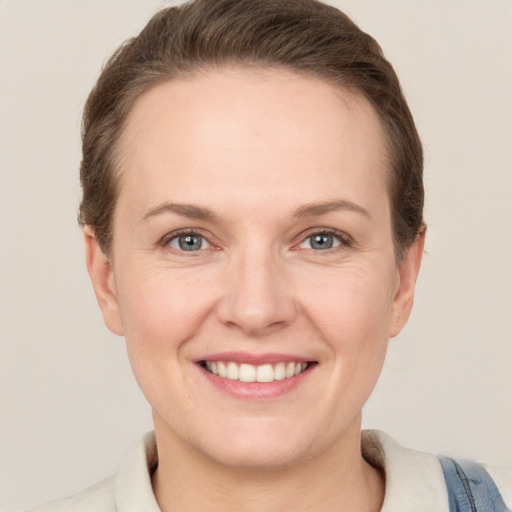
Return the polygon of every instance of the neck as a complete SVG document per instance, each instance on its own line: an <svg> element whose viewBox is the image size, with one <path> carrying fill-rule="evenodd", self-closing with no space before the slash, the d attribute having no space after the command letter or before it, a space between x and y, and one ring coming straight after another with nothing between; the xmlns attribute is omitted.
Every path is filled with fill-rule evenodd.
<svg viewBox="0 0 512 512"><path fill-rule="evenodd" d="M312 510L323 510L377 512L381 509L384 493L384 480L381 474L363 459L360 448L360 430L345 441L331 447L317 457L285 467L262 470L251 470L228 467L213 460L167 430L161 429L155 424L159 458L159 465L153 476L153 487L158 504L163 512L173 512L202 510L227 512L234 511L252 512L257 511L275 512L285 510L307 511Z"/></svg>

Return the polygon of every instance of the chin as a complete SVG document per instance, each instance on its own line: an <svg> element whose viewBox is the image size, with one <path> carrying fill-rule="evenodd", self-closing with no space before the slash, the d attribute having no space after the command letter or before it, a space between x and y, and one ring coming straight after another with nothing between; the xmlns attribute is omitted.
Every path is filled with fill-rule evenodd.
<svg viewBox="0 0 512 512"><path fill-rule="evenodd" d="M217 462L227 467L250 471L266 471L284 469L311 457L314 450L312 443L303 432L294 431L289 428L285 428L255 422L248 428L226 429L216 443L212 443L210 439L206 446L202 447L204 453Z"/></svg>

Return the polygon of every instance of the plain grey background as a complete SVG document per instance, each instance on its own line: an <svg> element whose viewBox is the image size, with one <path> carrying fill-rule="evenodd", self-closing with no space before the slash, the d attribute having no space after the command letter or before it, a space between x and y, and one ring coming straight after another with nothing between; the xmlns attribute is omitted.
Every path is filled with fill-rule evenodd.
<svg viewBox="0 0 512 512"><path fill-rule="evenodd" d="M61 495L74 493L115 471L130 445L151 426L150 412L132 376L122 340L108 332L103 325L85 269L81 236L75 220L79 198L78 171L80 156L79 131L81 108L105 58L126 38L136 33L158 7L170 4L154 0L4 0L0 2L0 417L0 510L19 510ZM364 427L385 430L401 443L421 450L458 455L512 468L510 429L512 422L512 226L512 2L508 0L340 0L335 3L378 39L400 76L425 145L428 231L427 248L419 281L415 309L406 330L391 342L383 376L365 410Z"/></svg>

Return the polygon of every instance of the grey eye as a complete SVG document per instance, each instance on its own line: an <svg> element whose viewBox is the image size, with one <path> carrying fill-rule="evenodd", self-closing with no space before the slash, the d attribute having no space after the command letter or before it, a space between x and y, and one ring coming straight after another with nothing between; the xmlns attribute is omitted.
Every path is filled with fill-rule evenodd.
<svg viewBox="0 0 512 512"><path fill-rule="evenodd" d="M183 234L171 239L168 245L173 248L189 252L198 251L204 249L209 248L209 243L201 235L190 233L186 234Z"/></svg>
<svg viewBox="0 0 512 512"><path fill-rule="evenodd" d="M328 233L315 233L315 234L308 236L300 246L300 247L309 249L318 250L327 250L340 245L341 243L338 237L332 234Z"/></svg>

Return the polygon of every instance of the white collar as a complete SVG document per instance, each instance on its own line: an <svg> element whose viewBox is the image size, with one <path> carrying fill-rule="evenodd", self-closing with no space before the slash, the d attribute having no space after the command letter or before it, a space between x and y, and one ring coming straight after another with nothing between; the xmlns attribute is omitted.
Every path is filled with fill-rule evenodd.
<svg viewBox="0 0 512 512"><path fill-rule="evenodd" d="M426 453L404 448L383 432L371 430L362 431L362 450L364 458L373 465L383 470L386 479L384 504L380 512L449 512L448 496L442 468L436 456Z"/></svg>
<svg viewBox="0 0 512 512"><path fill-rule="evenodd" d="M136 443L130 451L115 479L114 490L116 507L119 512L161 512L153 492L151 480L151 475L157 464L158 460L156 441L154 432L148 432Z"/></svg>

